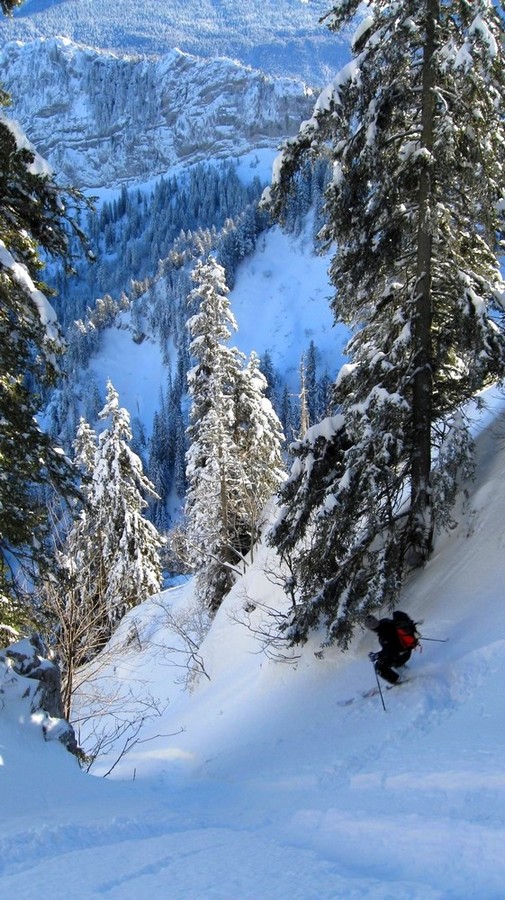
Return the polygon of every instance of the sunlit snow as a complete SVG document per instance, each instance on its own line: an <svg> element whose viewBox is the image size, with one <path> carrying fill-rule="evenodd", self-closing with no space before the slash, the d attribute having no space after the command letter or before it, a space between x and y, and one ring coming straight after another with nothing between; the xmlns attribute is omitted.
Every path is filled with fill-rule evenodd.
<svg viewBox="0 0 505 900"><path fill-rule="evenodd" d="M504 399L496 392L474 429L478 434L478 477L458 509L458 527L439 539L430 563L408 583L401 605L419 620L426 639L409 664L408 682L385 693L386 713L377 697L361 698L361 692L374 686L375 676L366 653L375 646L371 633L360 633L346 656L333 647L317 657L317 640L281 663L262 652L254 631L266 629L267 611L283 603L271 551L264 547L222 607L199 651L204 670L189 692L180 684L184 668L179 639L167 624L174 615L182 621L193 601L190 581L133 610L123 622L92 689L124 694L123 708L133 721L150 703L162 713L148 721L123 757L124 737L85 774L61 745L44 742L36 722L26 719L22 698L11 702L5 689L0 726L0 786L4 812L0 829L0 883L4 896L33 899L47 890L53 898L84 900L96 897L243 900L319 900L435 898L499 900L505 881L505 710L504 706L505 646L503 509L505 500ZM89 701L89 684L82 692L84 707ZM105 714L103 729L113 724L113 716ZM117 762L107 780L101 777Z"/></svg>

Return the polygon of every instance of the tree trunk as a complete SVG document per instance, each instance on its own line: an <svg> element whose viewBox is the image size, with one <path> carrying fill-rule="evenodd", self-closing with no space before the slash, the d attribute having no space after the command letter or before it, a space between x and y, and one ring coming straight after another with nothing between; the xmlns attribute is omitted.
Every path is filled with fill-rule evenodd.
<svg viewBox="0 0 505 900"><path fill-rule="evenodd" d="M434 58L436 43L436 30L439 17L439 0L426 0L426 27L422 74L421 119L421 151L425 151L419 180L419 222L418 226L414 338L415 370L413 382L412 413L413 440L411 496L410 537L409 541L413 562L422 563L430 553L432 545L433 521L431 490L431 430L433 414L432 325L432 243L433 187L432 158L435 110L434 84L435 80Z"/></svg>

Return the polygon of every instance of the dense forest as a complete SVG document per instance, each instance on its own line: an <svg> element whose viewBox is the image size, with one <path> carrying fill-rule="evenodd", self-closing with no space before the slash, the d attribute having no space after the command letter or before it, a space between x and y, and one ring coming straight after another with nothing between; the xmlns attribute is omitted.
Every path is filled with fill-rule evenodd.
<svg viewBox="0 0 505 900"><path fill-rule="evenodd" d="M67 350L63 364L65 377L47 399L46 421L51 435L70 452L81 416L94 425L105 398L105 385L98 385L88 369L90 359L100 350L102 331L115 323L124 312L134 340L141 341L147 334L164 348L167 377L149 439L139 418L132 417L133 445L160 497L151 503L148 514L163 532L173 523L170 511L175 497L182 501L186 493L185 461L188 422L187 375L190 365L187 297L192 289L191 274L197 261L211 253L225 271L227 289L232 289L238 264L254 250L259 236L273 223L268 212L258 206L264 186L256 177L246 185L239 179L234 162L213 164L194 166L180 176L160 180L149 194L123 188L116 199L102 203L95 211L87 211L84 229L90 240L84 254L77 240L72 242L73 272L69 274L62 266L48 265L48 276L57 292L53 303L65 328ZM300 396L293 396L282 373L274 368L268 351L259 363L267 382L266 393L280 419L285 436L284 451L288 455L290 442L309 424L313 424L329 410L331 376L319 366L317 347L312 339L300 353ZM285 229L298 234L309 210L316 208L313 228L315 249L322 218L322 198L329 173L326 161L305 166L287 206Z"/></svg>

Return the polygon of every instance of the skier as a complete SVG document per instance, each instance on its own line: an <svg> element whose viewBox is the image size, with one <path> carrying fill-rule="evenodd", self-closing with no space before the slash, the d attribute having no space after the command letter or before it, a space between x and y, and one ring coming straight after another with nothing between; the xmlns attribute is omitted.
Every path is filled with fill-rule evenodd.
<svg viewBox="0 0 505 900"><path fill-rule="evenodd" d="M405 613L398 610L393 613L393 618L383 618L379 620L373 615L368 615L365 620L365 626L376 634L382 649L377 653L369 652L369 657L373 662L377 674L392 685L396 684L400 679L400 674L393 669L403 667L410 658L412 651L419 643L416 631L416 623Z"/></svg>

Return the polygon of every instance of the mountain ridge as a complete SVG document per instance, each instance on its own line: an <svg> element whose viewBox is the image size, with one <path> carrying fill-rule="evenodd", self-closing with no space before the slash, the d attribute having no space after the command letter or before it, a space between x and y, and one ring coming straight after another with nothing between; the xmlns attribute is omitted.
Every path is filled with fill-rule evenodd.
<svg viewBox="0 0 505 900"><path fill-rule="evenodd" d="M87 189L141 182L165 173L175 166L213 158L239 157L252 148L276 147L281 140L296 132L301 120L310 113L314 100L312 93L302 82L287 78L274 78L230 60L202 60L176 49L156 60L117 56L111 52L77 45L65 38L42 38L29 44L10 42L0 52L4 86L13 97L12 111L34 144L62 179Z"/></svg>

